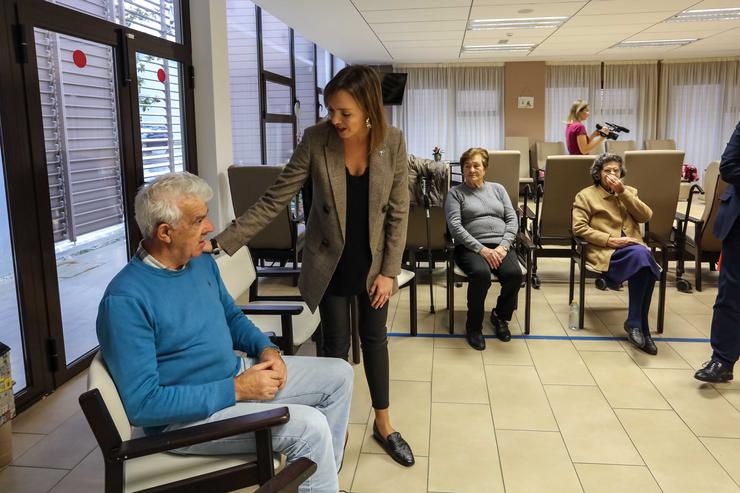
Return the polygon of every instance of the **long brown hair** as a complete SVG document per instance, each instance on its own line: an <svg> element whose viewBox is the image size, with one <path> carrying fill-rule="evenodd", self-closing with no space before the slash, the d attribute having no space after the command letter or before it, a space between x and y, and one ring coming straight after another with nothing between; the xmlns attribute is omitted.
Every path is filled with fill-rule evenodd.
<svg viewBox="0 0 740 493"><path fill-rule="evenodd" d="M349 65L342 69L329 81L324 90L324 99L327 100L341 90L345 90L368 115L371 124L370 133L370 153L382 147L388 129L388 125L385 118L385 113L382 102L382 94L380 78L376 70L366 65Z"/></svg>

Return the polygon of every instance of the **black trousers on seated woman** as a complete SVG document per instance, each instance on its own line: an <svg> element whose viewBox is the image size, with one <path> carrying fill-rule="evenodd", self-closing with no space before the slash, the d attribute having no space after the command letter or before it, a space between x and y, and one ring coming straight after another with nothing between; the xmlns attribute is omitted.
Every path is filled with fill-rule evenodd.
<svg viewBox="0 0 740 493"><path fill-rule="evenodd" d="M616 250L612 255L608 271L604 275L607 284L612 290L623 282L628 280L629 292L628 298L629 300L627 326L641 329L643 333L649 332L648 315L652 297L655 281L660 278L660 269L648 248L642 245L631 245Z"/></svg>
<svg viewBox="0 0 740 493"><path fill-rule="evenodd" d="M491 272L495 273L501 284L501 290L494 310L499 320L510 321L517 306L517 300L522 278L522 272L515 252L510 250L498 268L493 270L483 257L460 244L455 249L454 255L456 264L464 271L468 278L467 304L468 310L466 325L466 331L471 332L481 331L484 318L484 306L486 297L491 284ZM499 245L492 244L484 246L492 249Z"/></svg>

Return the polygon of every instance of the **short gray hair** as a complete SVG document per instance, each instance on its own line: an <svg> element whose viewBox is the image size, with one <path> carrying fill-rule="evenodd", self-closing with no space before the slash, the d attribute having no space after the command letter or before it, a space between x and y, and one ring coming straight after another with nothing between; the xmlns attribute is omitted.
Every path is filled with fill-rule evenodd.
<svg viewBox="0 0 740 493"><path fill-rule="evenodd" d="M591 176L595 185L599 185L601 182L601 172L606 164L613 162L619 163L620 168L620 178L623 178L626 174L626 169L624 165L623 160L618 154L602 153L595 160L590 169Z"/></svg>
<svg viewBox="0 0 740 493"><path fill-rule="evenodd" d="M135 218L144 239L152 239L158 225L165 223L174 226L180 221L182 214L178 203L184 198L195 198L207 202L212 198L213 194L211 187L201 178L188 172L167 173L158 177L153 181L143 186L138 192L135 199Z"/></svg>

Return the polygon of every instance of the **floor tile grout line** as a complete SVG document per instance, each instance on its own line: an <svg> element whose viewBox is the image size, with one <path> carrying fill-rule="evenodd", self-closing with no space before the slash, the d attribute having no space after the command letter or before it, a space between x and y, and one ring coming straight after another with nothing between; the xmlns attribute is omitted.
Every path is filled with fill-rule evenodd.
<svg viewBox="0 0 740 493"><path fill-rule="evenodd" d="M491 421L492 429L496 445L496 449L499 466L500 478L503 490L506 492L506 485L504 475L504 470L501 456L501 452L497 432L493 410L493 406L486 368L485 361L483 361L483 371L486 388L486 394L488 398L488 409ZM481 353L481 361L483 359Z"/></svg>

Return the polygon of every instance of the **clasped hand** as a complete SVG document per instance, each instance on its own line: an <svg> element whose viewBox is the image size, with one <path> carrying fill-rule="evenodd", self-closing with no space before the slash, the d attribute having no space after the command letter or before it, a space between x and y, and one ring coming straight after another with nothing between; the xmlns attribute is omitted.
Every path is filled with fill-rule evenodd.
<svg viewBox="0 0 740 493"><path fill-rule="evenodd" d="M610 237L607 242L607 247L617 249L625 247L630 245L641 244L640 240L632 237L628 237L624 236L626 237L621 237L617 238L613 237Z"/></svg>
<svg viewBox="0 0 740 493"><path fill-rule="evenodd" d="M621 180L617 177L611 174L607 174L604 178L605 183L606 187L614 193L619 194L623 193L625 189L624 185Z"/></svg>
<svg viewBox="0 0 740 493"><path fill-rule="evenodd" d="M234 378L235 392L236 401L245 400L272 400L280 389L282 389L287 381L287 367L277 351L267 350L260 363L254 365Z"/></svg>
<svg viewBox="0 0 740 493"><path fill-rule="evenodd" d="M484 246L478 253L483 257L492 269L496 269L500 266L504 259L507 253L505 249L500 245L493 249Z"/></svg>

